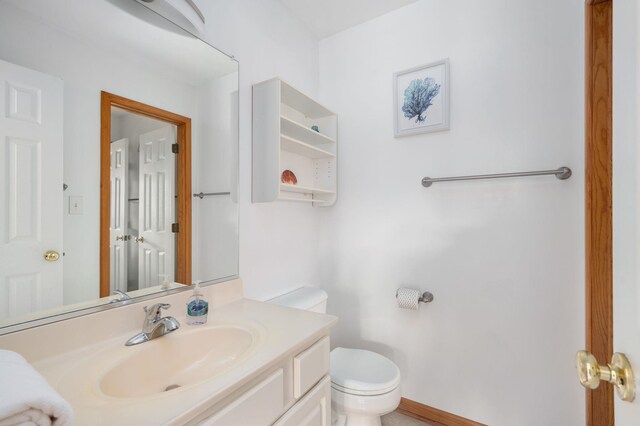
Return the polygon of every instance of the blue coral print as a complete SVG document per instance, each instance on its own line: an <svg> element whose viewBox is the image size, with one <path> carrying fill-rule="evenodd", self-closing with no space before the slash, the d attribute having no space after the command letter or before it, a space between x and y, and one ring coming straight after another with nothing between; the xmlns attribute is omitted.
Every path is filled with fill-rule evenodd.
<svg viewBox="0 0 640 426"><path fill-rule="evenodd" d="M405 117L410 120L416 118L415 123L423 123L426 119L426 111L432 104L433 99L439 94L441 86L432 78L428 77L423 79L416 79L410 82L409 86L404 90L404 104L402 108Z"/></svg>

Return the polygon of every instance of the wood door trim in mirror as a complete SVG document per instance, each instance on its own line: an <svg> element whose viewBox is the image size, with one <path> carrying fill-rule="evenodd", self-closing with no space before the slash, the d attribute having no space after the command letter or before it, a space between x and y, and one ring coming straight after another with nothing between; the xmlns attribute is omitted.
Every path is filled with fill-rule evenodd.
<svg viewBox="0 0 640 426"><path fill-rule="evenodd" d="M191 274L192 256L191 251L192 211L191 166L191 119L165 110L102 91L101 95L100 196L100 297L107 297L110 293L110 264L109 237L110 215L110 159L111 127L111 108L116 107L137 114L169 123L177 126L177 141L179 148L179 154L177 160L177 221L179 225L179 231L176 235L176 270L175 281L181 283L189 285L191 281Z"/></svg>
<svg viewBox="0 0 640 426"><path fill-rule="evenodd" d="M600 360L609 360L613 352L613 284L612 169L612 73L613 61L612 51L613 29L612 14L613 0L587 0L585 14L586 19L585 98L585 223L586 311L586 348ZM614 426L614 399L612 384L601 384L598 389L586 391L586 425L591 426Z"/></svg>

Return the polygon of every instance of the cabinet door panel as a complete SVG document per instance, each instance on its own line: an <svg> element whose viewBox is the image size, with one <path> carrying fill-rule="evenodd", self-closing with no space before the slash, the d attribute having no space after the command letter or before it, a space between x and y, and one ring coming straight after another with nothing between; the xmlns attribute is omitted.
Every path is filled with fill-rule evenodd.
<svg viewBox="0 0 640 426"><path fill-rule="evenodd" d="M329 373L330 361L330 346L329 337L324 337L303 352L294 357L294 398L299 398L315 385L321 378Z"/></svg>
<svg viewBox="0 0 640 426"><path fill-rule="evenodd" d="M279 369L262 382L251 389L216 414L201 422L200 425L211 426L227 426L232 425L255 426L264 426L271 425L276 418L281 414L284 409L284 373L283 369Z"/></svg>
<svg viewBox="0 0 640 426"><path fill-rule="evenodd" d="M330 377L326 376L306 395L276 422L273 426L329 426L331 423L331 415L330 406L331 398Z"/></svg>

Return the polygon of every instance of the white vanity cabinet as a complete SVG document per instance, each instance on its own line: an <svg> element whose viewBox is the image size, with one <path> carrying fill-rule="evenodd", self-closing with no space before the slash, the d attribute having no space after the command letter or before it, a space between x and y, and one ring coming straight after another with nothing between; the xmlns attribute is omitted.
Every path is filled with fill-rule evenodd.
<svg viewBox="0 0 640 426"><path fill-rule="evenodd" d="M202 288L205 297L211 301L207 325L184 326L170 334L139 345L126 347L124 343L139 330L143 304L137 303L0 336L0 347L22 354L33 366L74 409L74 425L163 425L167 426L204 425L226 426L307 425L329 426L330 422L329 332L338 319L334 316L290 308L243 298L241 280L233 280ZM179 292L156 298L155 302L171 304L167 315L180 317L189 292ZM178 388L166 391L170 384L178 384Z"/></svg>
<svg viewBox="0 0 640 426"><path fill-rule="evenodd" d="M277 201L289 201L309 203L315 206L331 206L336 202L337 180L337 115L305 94L277 78L253 85L253 145L252 202L257 203ZM282 177L286 171L287 178Z"/></svg>
<svg viewBox="0 0 640 426"><path fill-rule="evenodd" d="M322 380L298 402L283 415L274 425L279 426L326 426L331 423L330 412L331 395L330 380L330 376L325 376Z"/></svg>
<svg viewBox="0 0 640 426"><path fill-rule="evenodd" d="M323 336L313 342L294 349L276 363L276 365L249 382L224 400L207 410L191 423L206 426L267 426L271 425L286 426L327 426L331 424L330 408L331 394L329 370L330 348L328 336Z"/></svg>
<svg viewBox="0 0 640 426"><path fill-rule="evenodd" d="M256 385L254 385L232 402L223 408L217 413L200 423L200 425L207 426L240 425L269 425L280 416L285 405L284 394L284 372L282 368L278 369Z"/></svg>

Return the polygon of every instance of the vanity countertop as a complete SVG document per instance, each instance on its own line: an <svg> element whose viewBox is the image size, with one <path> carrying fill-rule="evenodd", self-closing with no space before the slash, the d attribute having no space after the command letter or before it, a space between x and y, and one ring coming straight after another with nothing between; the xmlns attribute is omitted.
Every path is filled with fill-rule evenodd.
<svg viewBox="0 0 640 426"><path fill-rule="evenodd" d="M119 424L154 425L165 424L178 425L183 424L202 411L258 375L296 346L315 339L325 332L337 321L336 317L277 306L267 303L242 299L217 309L209 315L207 325L187 326L184 317L178 319L183 325L175 332L139 345L127 347L123 344L130 337L130 333L90 346L39 361L33 365L64 398L70 402L75 412L75 425L112 425ZM106 395L99 386L102 375L135 351L152 349L148 345L156 346L153 350L162 351L165 344L196 328L213 327L226 324L238 325L257 331L253 345L245 359L227 371L198 383L170 391L143 397L117 398ZM193 347L194 351L206 350L206 345L224 344L224 342L202 342L202 347ZM83 377L77 377L85 372L91 372Z"/></svg>
<svg viewBox="0 0 640 426"><path fill-rule="evenodd" d="M175 332L136 346L125 347L124 343L139 330L131 330L109 339L39 359L33 364L73 407L75 412L75 425L112 425L121 424L154 425L164 424L177 425L184 424L206 409L264 372L294 348L309 344L324 334L336 323L337 317L293 309L247 299L240 299L213 309L206 325L194 326L186 325L185 317L175 316L183 326ZM101 378L137 351L159 353L168 347L171 339L178 339L187 333L225 325L241 327L252 331L254 338L251 347L240 362L211 378L173 390L140 397L117 398L106 394L100 386ZM224 345L224 341L204 341L200 347L188 348L193 351L207 351L211 345Z"/></svg>

